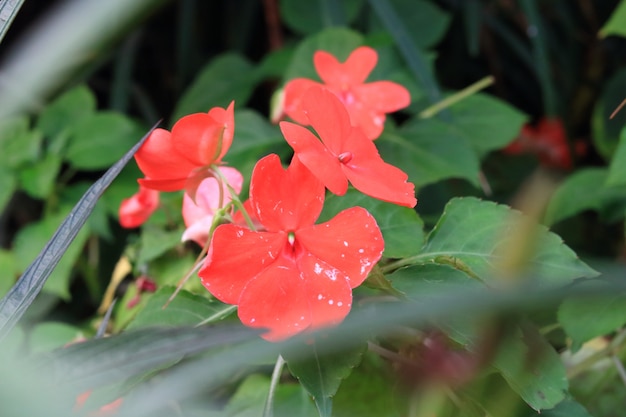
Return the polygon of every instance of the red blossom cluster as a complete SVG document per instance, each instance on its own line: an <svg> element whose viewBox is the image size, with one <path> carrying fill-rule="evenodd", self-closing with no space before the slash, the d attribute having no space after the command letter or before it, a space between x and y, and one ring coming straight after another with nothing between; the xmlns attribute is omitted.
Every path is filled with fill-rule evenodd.
<svg viewBox="0 0 626 417"><path fill-rule="evenodd" d="M277 155L271 154L260 159L254 167L250 182L249 200L243 203L238 199L244 177L234 168L224 166L222 160L232 143L234 132L234 105L182 117L169 131L156 129L136 154L136 160L145 177L140 180L139 194L125 202L120 209L120 223L134 227L146 220L158 203L158 191L185 190L182 212L187 227L182 240L192 240L207 248L208 253L198 274L205 287L220 301L238 306L239 319L247 326L265 329L264 338L275 342L304 331L337 324L349 313L352 303L352 290L363 282L382 256L384 245L382 234L373 216L360 206L346 209L327 222L316 225L324 204L326 189L337 195L345 194L349 185L374 198L408 207L417 205L414 186L403 171L383 161L373 141L383 131L385 114L409 106L410 96L405 88L389 81L364 82L377 62L377 53L369 47L357 48L343 64L327 52L319 51L314 56L315 66L324 84L301 78L286 83L283 112L295 122L282 121L279 127L295 154L286 170Z"/></svg>

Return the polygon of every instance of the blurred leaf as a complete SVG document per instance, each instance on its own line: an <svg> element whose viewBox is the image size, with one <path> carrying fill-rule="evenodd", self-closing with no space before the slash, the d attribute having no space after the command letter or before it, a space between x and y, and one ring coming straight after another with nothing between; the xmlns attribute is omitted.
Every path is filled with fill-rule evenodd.
<svg viewBox="0 0 626 417"><path fill-rule="evenodd" d="M610 333L617 330L626 324L626 292L615 292L608 296L591 296L568 298L562 303L558 311L558 319L566 333L572 340L571 351L576 352L586 342L596 337ZM609 287L606 282L599 280L577 283L579 289L587 289L591 292L606 291Z"/></svg>
<svg viewBox="0 0 626 417"><path fill-rule="evenodd" d="M144 140L149 136L150 131L94 184L90 188L68 215L63 221L45 247L23 273L18 283L14 285L7 295L0 300L0 341L11 330L27 309L41 290L50 275L59 262L63 255L83 226L101 194L133 156L137 149L142 145Z"/></svg>
<svg viewBox="0 0 626 417"><path fill-rule="evenodd" d="M106 168L115 162L136 142L136 138L145 130L125 116L112 112L100 112L85 117L73 124L70 141L67 146L66 158L74 168L88 170L98 170Z"/></svg>
<svg viewBox="0 0 626 417"><path fill-rule="evenodd" d="M44 200L53 192L61 166L61 159L58 155L51 153L47 153L42 159L26 166L19 171L21 187L32 197Z"/></svg>
<svg viewBox="0 0 626 417"><path fill-rule="evenodd" d="M172 124L185 115L200 112L207 112L215 106L226 107L234 100L235 104L235 113L239 109L244 107L260 78L253 65L243 57L235 53L228 53L219 56L210 61L198 74L196 78L183 94L174 112L170 123ZM235 133L238 127L236 125Z"/></svg>
<svg viewBox="0 0 626 417"><path fill-rule="evenodd" d="M363 44L363 36L356 32L345 28L328 28L305 39L299 44L294 53L284 76L285 81L300 77L319 80L319 78L313 64L313 56L316 51L321 50L328 52L335 56L340 62L344 62L352 51Z"/></svg>
<svg viewBox="0 0 626 417"><path fill-rule="evenodd" d="M467 49L471 57L476 57L480 50L480 35L482 20L481 11L482 4L477 0L468 0L464 2L463 9L463 16L464 26L467 42Z"/></svg>
<svg viewBox="0 0 626 417"><path fill-rule="evenodd" d="M608 178L606 180L606 186L626 185L626 129L622 129L620 135L619 143L615 152L610 162L608 174Z"/></svg>
<svg viewBox="0 0 626 417"><path fill-rule="evenodd" d="M0 276L0 296L5 294L14 284L16 279L19 272L13 251L11 251L4 249L0 249L0 270L2 273Z"/></svg>
<svg viewBox="0 0 626 417"><path fill-rule="evenodd" d="M81 331L77 328L66 323L60 322L47 322L36 325L29 334L29 344L31 352L36 353L47 352L57 348L60 348L71 342L75 341L76 338L81 335Z"/></svg>
<svg viewBox="0 0 626 417"><path fill-rule="evenodd" d="M66 92L47 105L40 114L37 120L36 127L48 138L52 141L50 148L61 154L62 148L58 145L54 145L59 134L72 128L72 126L84 118L94 113L96 109L96 98L89 88L83 85L81 85Z"/></svg>
<svg viewBox="0 0 626 417"><path fill-rule="evenodd" d="M28 225L20 230L15 238L13 247L18 267L20 271L26 271L32 261L37 258L37 254L45 247L48 241L64 218L69 211L63 212L50 216L46 217L39 221ZM48 292L57 296L65 300L69 300L70 296L69 290L75 262L81 254L90 232L83 228L74 238L72 242L65 248L63 255L54 269L49 275L43 289Z"/></svg>
<svg viewBox="0 0 626 417"><path fill-rule="evenodd" d="M375 218L381 230L385 244L384 256L392 258L401 258L419 253L424 242L423 222L413 209L381 201L365 195L352 188L343 196L329 195L326 199L322 213L317 223L325 222L329 220L340 212L350 207L359 206L369 211Z"/></svg>
<svg viewBox="0 0 626 417"><path fill-rule="evenodd" d="M479 162L477 154L471 147L469 138L462 130L436 119L412 120L396 132L384 132L376 142L385 161L402 169L409 175L409 180L415 184L417 189L429 184L448 178L464 178L474 185L478 185Z"/></svg>
<svg viewBox="0 0 626 417"><path fill-rule="evenodd" d="M626 207L626 189L624 185L611 187L606 186L608 173L606 168L585 168L577 171L571 175L563 182L552 196L546 210L544 222L549 225L553 224L586 210L595 210L611 217L622 218Z"/></svg>
<svg viewBox="0 0 626 417"><path fill-rule="evenodd" d="M309 344L303 344L297 358L290 358L289 353L285 358L290 371L300 382L313 398L315 402L321 417L330 417L332 413L332 398L338 390L341 383L360 362L365 348L354 350L320 354L317 348L317 341Z"/></svg>
<svg viewBox="0 0 626 417"><path fill-rule="evenodd" d="M481 157L490 151L500 149L504 147L515 139L526 119L525 115L505 102L487 95L478 93L464 99L449 108L452 115L452 125L458 133L467 139L470 145Z"/></svg>
<svg viewBox="0 0 626 417"><path fill-rule="evenodd" d="M152 227L146 226L141 229L141 248L137 262L140 264L146 263L151 260L158 257L169 250L181 244L181 238L183 230L179 229L171 231L167 231L157 227Z"/></svg>
<svg viewBox="0 0 626 417"><path fill-rule="evenodd" d="M17 181L15 175L13 171L8 169L1 164L0 165L0 213L4 212L5 207L9 202L17 186Z"/></svg>
<svg viewBox="0 0 626 417"><path fill-rule="evenodd" d="M552 408L565 399L567 394L568 384L565 368L559 356L554 349L537 330L528 325L524 325L521 330L516 331L500 343L498 352L492 365L498 369L513 390L518 393L527 404L536 411Z"/></svg>
<svg viewBox="0 0 626 417"><path fill-rule="evenodd" d="M601 37L606 37L612 35L626 37L626 1L622 0L612 13L609 19L600 30L598 35Z"/></svg>
<svg viewBox="0 0 626 417"><path fill-rule="evenodd" d="M442 10L434 4L425 0L389 0L389 2L406 28L412 42L420 49L425 49L434 45L441 40L447 29L451 21L450 15ZM370 30L383 30L383 25L377 17L372 20Z"/></svg>
<svg viewBox="0 0 626 417"><path fill-rule="evenodd" d="M541 417L592 417L592 415L579 403L570 398L568 398L557 404L553 409L545 410L541 412ZM536 413L532 413L526 417L535 417L538 415Z"/></svg>
<svg viewBox="0 0 626 417"><path fill-rule="evenodd" d="M619 111L611 120L610 116L625 98L626 84L626 69L622 68L614 73L610 79L604 84L600 98L596 102L591 119L593 142L598 153L606 160L610 160L618 145L622 129L626 124L626 110Z"/></svg>
<svg viewBox="0 0 626 417"><path fill-rule="evenodd" d="M30 130L28 118L24 117L12 118L0 120L0 166L11 168L15 169L26 163L35 161L40 153L41 143L43 138L40 132L36 130Z"/></svg>
<svg viewBox="0 0 626 417"><path fill-rule="evenodd" d="M283 0L279 3L280 9L280 13L284 23L292 30L297 33L305 35L313 34L322 30L327 27L333 25L323 14L324 9L322 4L323 0L299 1L301 0ZM347 23L352 22L363 5L364 0L345 0L340 2L336 2L337 6L341 8L347 18Z"/></svg>
<svg viewBox="0 0 626 417"><path fill-rule="evenodd" d="M132 329L151 326L173 326L196 325L202 322L209 317L214 316L218 319L222 319L224 310L230 311L231 306L227 305L215 300L211 300L206 297L195 295L185 290L181 290L168 306L164 307L166 303L175 290L173 286L161 287L155 294L153 294L150 298L145 306L137 315L129 325L127 329Z"/></svg>
<svg viewBox="0 0 626 417"><path fill-rule="evenodd" d="M505 257L531 250L527 255L527 261L525 273L534 278L534 282L542 287L548 288L567 284L576 278L597 276L596 272L579 259L573 251L556 235L543 226L521 223L525 216L509 207L471 197L453 199L447 204L441 217L428 237L428 241L419 257L420 263L431 262L438 262L438 258L450 259L452 263L459 262L483 280L497 276L499 267L503 267L509 260ZM521 233L529 233L528 227L532 228L528 242L518 242Z"/></svg>

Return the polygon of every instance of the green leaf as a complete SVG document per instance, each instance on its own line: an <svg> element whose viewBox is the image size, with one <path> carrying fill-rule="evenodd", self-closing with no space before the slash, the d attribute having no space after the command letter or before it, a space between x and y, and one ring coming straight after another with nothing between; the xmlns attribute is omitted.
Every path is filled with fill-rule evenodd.
<svg viewBox="0 0 626 417"><path fill-rule="evenodd" d="M598 211L610 218L622 218L626 207L626 188L623 184L619 186L606 186L608 175L606 168L584 168L571 175L563 182L552 196L546 210L544 222L549 225L553 224L586 210L593 210Z"/></svg>
<svg viewBox="0 0 626 417"><path fill-rule="evenodd" d="M71 137L67 146L67 151L65 156L74 168L86 170L99 170L109 167L125 154L126 150L134 145L137 137L141 135L144 130L140 126L123 115L112 112L101 112L85 117L74 124L71 133Z"/></svg>
<svg viewBox="0 0 626 417"><path fill-rule="evenodd" d="M15 239L13 248L19 270L25 271L29 265L46 244L64 218L67 212L46 217L35 223L30 224L20 230ZM81 254L84 246L89 234L87 230L83 229L76 236L72 242L65 250L62 257L55 268L50 274L43 288L45 291L55 295L65 300L70 299L70 294L69 289L71 282L74 265L76 261Z"/></svg>
<svg viewBox="0 0 626 417"><path fill-rule="evenodd" d="M527 260L524 272L530 276L542 287L560 286L569 283L576 278L597 276L596 272L579 259L573 251L563 243L559 237L543 226L528 224L528 220L520 213L506 206L480 200L476 198L454 198L447 204L441 217L428 237L428 241L418 258L420 263L431 262L442 258L460 262L474 274L483 279L492 278L499 273L498 268L517 260L512 258L522 254ZM520 248L519 236L528 236L528 241Z"/></svg>
<svg viewBox="0 0 626 417"><path fill-rule="evenodd" d="M26 163L35 161L39 156L43 137L39 131L35 130L30 130L28 118L24 117L5 119L0 121L0 166L11 168L19 168Z"/></svg>
<svg viewBox="0 0 626 417"><path fill-rule="evenodd" d="M22 188L32 197L44 200L53 192L57 177L60 170L62 161L60 157L51 153L47 153L42 159L21 169L19 175Z"/></svg>
<svg viewBox="0 0 626 417"><path fill-rule="evenodd" d="M316 341L309 344L303 345L297 357L285 356L290 372L299 380L302 385L313 398L315 402L321 417L330 417L332 413L332 398L338 390L342 380L349 376L355 366L359 365L365 348L347 351L319 354Z"/></svg>
<svg viewBox="0 0 626 417"><path fill-rule="evenodd" d="M152 326L171 326L194 325L198 324L210 317L215 317L215 321L224 318L225 314L232 310L232 306L191 293L185 290L181 290L168 306L164 308L166 303L175 290L175 287L168 286L161 288L154 294L150 298L145 306L137 315L133 321L129 324L128 329Z"/></svg>
<svg viewBox="0 0 626 417"><path fill-rule="evenodd" d="M384 132L376 142L382 156L385 161L402 169L409 175L409 180L415 184L418 189L426 185L448 178L463 178L478 186L479 160L477 155L471 147L465 134L452 126L435 119L411 121L396 133Z"/></svg>
<svg viewBox="0 0 626 417"><path fill-rule="evenodd" d="M34 327L29 336L29 341L30 351L34 353L41 352L46 352L56 348L60 348L73 341L79 336L81 335L81 331L77 328L66 323L60 322L44 322Z"/></svg>
<svg viewBox="0 0 626 417"><path fill-rule="evenodd" d="M441 40L447 29L450 23L451 18L448 14L432 3L424 0L389 0L389 2L406 28L413 43L420 49L425 49L434 45ZM370 30L383 30L384 28L379 19L375 18L371 22Z"/></svg>
<svg viewBox="0 0 626 417"><path fill-rule="evenodd" d="M76 237L96 204L99 197L127 163L149 135L150 131L94 184L90 188L63 221L50 240L39 254L23 273L18 282L0 301L0 340L4 338L14 326L34 300L72 242Z"/></svg>
<svg viewBox="0 0 626 417"><path fill-rule="evenodd" d="M141 248L137 262L140 264L146 263L149 261L158 257L169 250L181 244L181 238L183 231L179 229L171 231L166 231L159 227L151 227L147 226L142 228L141 233Z"/></svg>
<svg viewBox="0 0 626 417"><path fill-rule="evenodd" d="M335 195L328 196L325 202L323 211L319 218L318 223L327 221L342 211L350 207L359 206L369 211L375 218L381 230L385 244L384 256L392 258L401 258L419 253L424 241L423 222L413 209L381 201L365 195L354 189L349 189L345 196L340 197Z"/></svg>
<svg viewBox="0 0 626 417"><path fill-rule="evenodd" d="M0 295L4 295L14 284L19 272L13 251L6 250L4 249L0 249L0 270L2 273L0 276Z"/></svg>
<svg viewBox="0 0 626 417"><path fill-rule="evenodd" d="M584 343L596 337L608 334L621 328L626 322L626 292L607 291L610 287L606 282L599 280L578 283L578 288L587 289L592 293L604 290L613 294L606 296L586 296L566 299L561 305L558 311L558 319L566 333L572 340L571 348L573 352L577 351Z"/></svg>
<svg viewBox="0 0 626 417"><path fill-rule="evenodd" d="M452 115L452 125L456 128L458 133L466 138L471 146L481 157L490 151L500 149L514 140L526 120L526 116L505 102L487 95L478 93L462 100L449 108Z"/></svg>
<svg viewBox="0 0 626 417"><path fill-rule="evenodd" d="M609 186L626 185L626 129L622 129L620 134L619 143L615 152L610 162L608 176L606 180L606 185Z"/></svg>
<svg viewBox="0 0 626 417"><path fill-rule="evenodd" d="M604 85L602 93L600 97L596 102L593 112L591 121L593 142L597 151L605 160L609 161L612 157L619 143L622 129L626 124L626 111L620 111L612 118L610 118L611 114L615 111L624 99L624 91L626 91L626 69L622 68L614 73L610 79Z"/></svg>
<svg viewBox="0 0 626 417"><path fill-rule="evenodd" d="M537 411L553 408L567 396L568 383L565 368L559 356L555 350L537 330L528 325L524 325L521 330L514 331L511 335L500 342L499 349L493 363L494 367L499 371L510 386L532 408Z"/></svg>
<svg viewBox="0 0 626 417"><path fill-rule="evenodd" d="M285 73L285 80L301 77L318 80L319 78L313 64L313 56L316 51L321 50L331 53L341 62L345 61L351 52L358 47L363 45L363 36L358 33L345 28L329 28L305 39L298 46L293 55L290 63Z"/></svg>
<svg viewBox="0 0 626 417"><path fill-rule="evenodd" d="M201 70L195 80L187 89L179 101L172 118L172 123L186 115L199 112L207 112L214 106L227 107L233 99L236 105L235 109L241 108L245 105L259 80L259 75L252 64L243 57L234 53L226 53L215 58Z"/></svg>
<svg viewBox="0 0 626 417"><path fill-rule="evenodd" d="M5 207L9 202L17 186L17 181L14 172L1 165L0 166L0 213L4 212Z"/></svg>
<svg viewBox="0 0 626 417"><path fill-rule="evenodd" d="M96 108L96 99L92 92L83 84L64 93L44 108L39 117L36 124L37 129L43 132L45 136L51 139L54 144L58 135L69 129L76 123L95 112ZM58 152L62 151L59 146L52 146Z"/></svg>
<svg viewBox="0 0 626 417"><path fill-rule="evenodd" d="M577 402L572 399L568 398L556 405L554 408L547 410L541 412L541 417L593 417L581 404ZM532 413L526 417L537 417L537 413Z"/></svg>
<svg viewBox="0 0 626 417"><path fill-rule="evenodd" d="M323 0L299 1L301 0L283 0L279 3L280 9L280 13L284 23L292 30L297 33L305 35L313 34L322 30L327 27L332 25L324 15ZM364 0L346 0L336 3L347 18L347 23L352 22L363 5Z"/></svg>
<svg viewBox="0 0 626 417"><path fill-rule="evenodd" d="M599 37L606 37L612 35L626 37L626 1L621 1L611 15L609 19L599 31Z"/></svg>

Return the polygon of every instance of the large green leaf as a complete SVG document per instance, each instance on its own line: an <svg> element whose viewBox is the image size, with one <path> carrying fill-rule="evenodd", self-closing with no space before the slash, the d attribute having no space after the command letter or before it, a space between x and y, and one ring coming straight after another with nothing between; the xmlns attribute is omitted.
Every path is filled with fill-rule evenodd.
<svg viewBox="0 0 626 417"><path fill-rule="evenodd" d="M290 63L285 73L285 80L301 77L318 80L319 78L313 64L313 57L315 52L319 50L327 51L332 54L341 62L345 61L352 51L363 44L363 36L358 33L345 28L330 28L307 38L299 44L293 55Z"/></svg>
<svg viewBox="0 0 626 417"><path fill-rule="evenodd" d="M452 115L452 126L457 129L458 134L465 137L474 150L481 156L493 150L501 149L514 140L526 119L525 115L505 102L487 95L478 93L462 100L449 108Z"/></svg>
<svg viewBox="0 0 626 417"><path fill-rule="evenodd" d="M188 87L179 101L172 118L172 124L185 115L200 112L207 112L214 106L227 107L231 101L235 101L236 109L243 108L259 80L259 75L250 62L240 55L233 53L226 53L215 58L199 72L192 84Z"/></svg>
<svg viewBox="0 0 626 417"><path fill-rule="evenodd" d="M586 342L596 337L610 333L626 325L626 292L614 292L609 296L589 296L570 298L564 301L558 310L558 318L565 331L572 341L571 350L576 351ZM587 289L591 292L610 292L610 287L606 282L599 280L579 283L579 288Z"/></svg>
<svg viewBox="0 0 626 417"><path fill-rule="evenodd" d="M435 119L411 121L397 132L384 132L376 142L385 161L402 169L409 175L409 179L419 188L438 181L449 178L464 178L474 185L478 185L479 162L477 154L471 147L467 137L463 132L450 125Z"/></svg>
<svg viewBox="0 0 626 417"><path fill-rule="evenodd" d="M441 217L429 236L421 254L416 257L421 263L445 259L459 262L482 279L489 279L503 272L500 268L521 260L511 259L521 255L527 260L518 273L525 273L533 277L536 283L542 287L551 287L564 285L577 278L594 276L598 274L578 258L574 252L556 235L543 226L532 224L518 212L506 206L473 198L455 198L447 204ZM527 236L528 242L519 238Z"/></svg>
<svg viewBox="0 0 626 417"><path fill-rule="evenodd" d="M89 189L60 225L46 245L24 272L20 279L0 301L0 340L4 338L14 326L34 300L72 242L77 236L96 204L98 199L107 187L127 163L149 135L149 132L95 183Z"/></svg>
<svg viewBox="0 0 626 417"><path fill-rule="evenodd" d="M541 412L541 417L592 417L592 415L579 403L570 398L564 400L551 409L547 410ZM536 413L529 413L527 417L537 417Z"/></svg>
<svg viewBox="0 0 626 417"><path fill-rule="evenodd" d="M493 366L499 371L514 391L518 393L529 406L538 411L552 408L565 399L567 394L568 384L565 368L556 351L537 330L528 325L524 325L521 330L516 331L500 342L499 350L493 362Z"/></svg>
<svg viewBox="0 0 626 417"><path fill-rule="evenodd" d="M318 222L323 222L329 220L343 210L350 207L359 206L368 210L375 218L382 232L385 244L384 256L392 258L399 258L418 254L424 242L423 222L413 209L381 201L365 195L354 189L349 189L347 193L341 197L334 195L328 196L325 202L323 211Z"/></svg>
<svg viewBox="0 0 626 417"><path fill-rule="evenodd" d="M15 175L13 171L1 165L0 166L0 212L4 212L5 207L9 202L17 186L17 181Z"/></svg>
<svg viewBox="0 0 626 417"><path fill-rule="evenodd" d="M626 129L622 129L620 135L618 146L610 162L608 176L606 180L606 186L626 185Z"/></svg>
<svg viewBox="0 0 626 417"><path fill-rule="evenodd" d="M600 97L596 102L592 116L592 138L597 152L609 162L618 145L622 128L626 123L626 111L623 109L612 118L610 116L618 107L624 99L623 91L626 91L626 69L622 68L613 74L611 78L604 84L602 93Z"/></svg>
<svg viewBox="0 0 626 417"><path fill-rule="evenodd" d="M176 288L169 285L158 290L155 294L151 296L144 308L140 311L127 328L131 329L150 326L172 326L195 325L200 323L211 317L215 317L215 321L221 319L231 311L231 307L215 300L211 300L206 297L195 295L185 290L181 290L171 302L165 307L164 307Z"/></svg>
<svg viewBox="0 0 626 417"><path fill-rule="evenodd" d="M339 9L337 14L343 14L344 22L336 22L340 17L329 16L330 12L324 8L325 0L312 0L308 1L294 0L284 0L279 3L281 16L284 22L289 28L298 33L307 35L318 32L328 26L344 26L355 18L365 0L346 0L339 2L334 2Z"/></svg>
<svg viewBox="0 0 626 417"><path fill-rule="evenodd" d="M30 129L28 117L19 117L0 120L0 166L16 169L26 163L33 162L37 159L41 150L41 145L43 137L40 131Z"/></svg>
<svg viewBox="0 0 626 417"><path fill-rule="evenodd" d="M545 223L550 225L572 216L585 210L593 210L598 211L610 220L615 220L623 217L626 206L626 186L607 186L608 173L606 168L584 168L569 176L559 187L551 198L545 213Z"/></svg>
<svg viewBox="0 0 626 417"><path fill-rule="evenodd" d="M126 150L132 146L145 129L141 127L136 123L123 115L113 112L99 112L81 119L73 125L65 156L74 168L88 170L98 170L106 168L114 163L125 154Z"/></svg>
<svg viewBox="0 0 626 417"><path fill-rule="evenodd" d="M94 113L96 109L96 99L92 92L86 86L82 85L70 90L60 96L44 108L37 121L36 126L42 132L54 143L58 135L69 129L76 123L85 117ZM57 152L61 152L60 146L53 146Z"/></svg>
<svg viewBox="0 0 626 417"><path fill-rule="evenodd" d="M353 368L360 363L364 349L362 348L346 351L323 353L318 352L317 341L307 344L303 344L296 357L285 356L290 371L300 382L313 398L315 402L321 417L330 417L332 413L332 398L338 390L341 383L352 372Z"/></svg>
<svg viewBox="0 0 626 417"><path fill-rule="evenodd" d="M169 250L181 244L181 239L183 230L179 229L175 230L164 230L161 228L147 225L141 229L141 248L137 262L143 264L158 257Z"/></svg>
<svg viewBox="0 0 626 417"><path fill-rule="evenodd" d="M396 12L408 31L410 38L417 47L424 49L432 46L441 40L447 29L451 20L449 15L431 2L423 0L390 0L389 2ZM372 20L370 30L382 30L384 25L376 18Z"/></svg>
<svg viewBox="0 0 626 417"><path fill-rule="evenodd" d="M47 153L42 159L24 167L19 172L19 176L22 188L30 195L35 198L45 200L53 191L62 162L60 157L53 153Z"/></svg>

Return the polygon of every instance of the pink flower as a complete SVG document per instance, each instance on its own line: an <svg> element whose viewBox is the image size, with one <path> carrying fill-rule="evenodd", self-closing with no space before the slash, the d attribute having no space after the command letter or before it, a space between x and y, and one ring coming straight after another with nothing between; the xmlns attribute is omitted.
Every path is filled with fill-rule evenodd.
<svg viewBox="0 0 626 417"><path fill-rule="evenodd" d="M182 213L185 224L187 228L183 234L182 241L192 240L203 247L206 243L213 219L217 211L227 205L231 200L231 196L226 184L220 184L215 177L207 177L202 181L197 189L195 197L195 202L186 192L183 200ZM234 190L237 194L241 192L243 181L243 177L239 171L234 168L228 167L221 167L220 170L227 182Z"/></svg>

